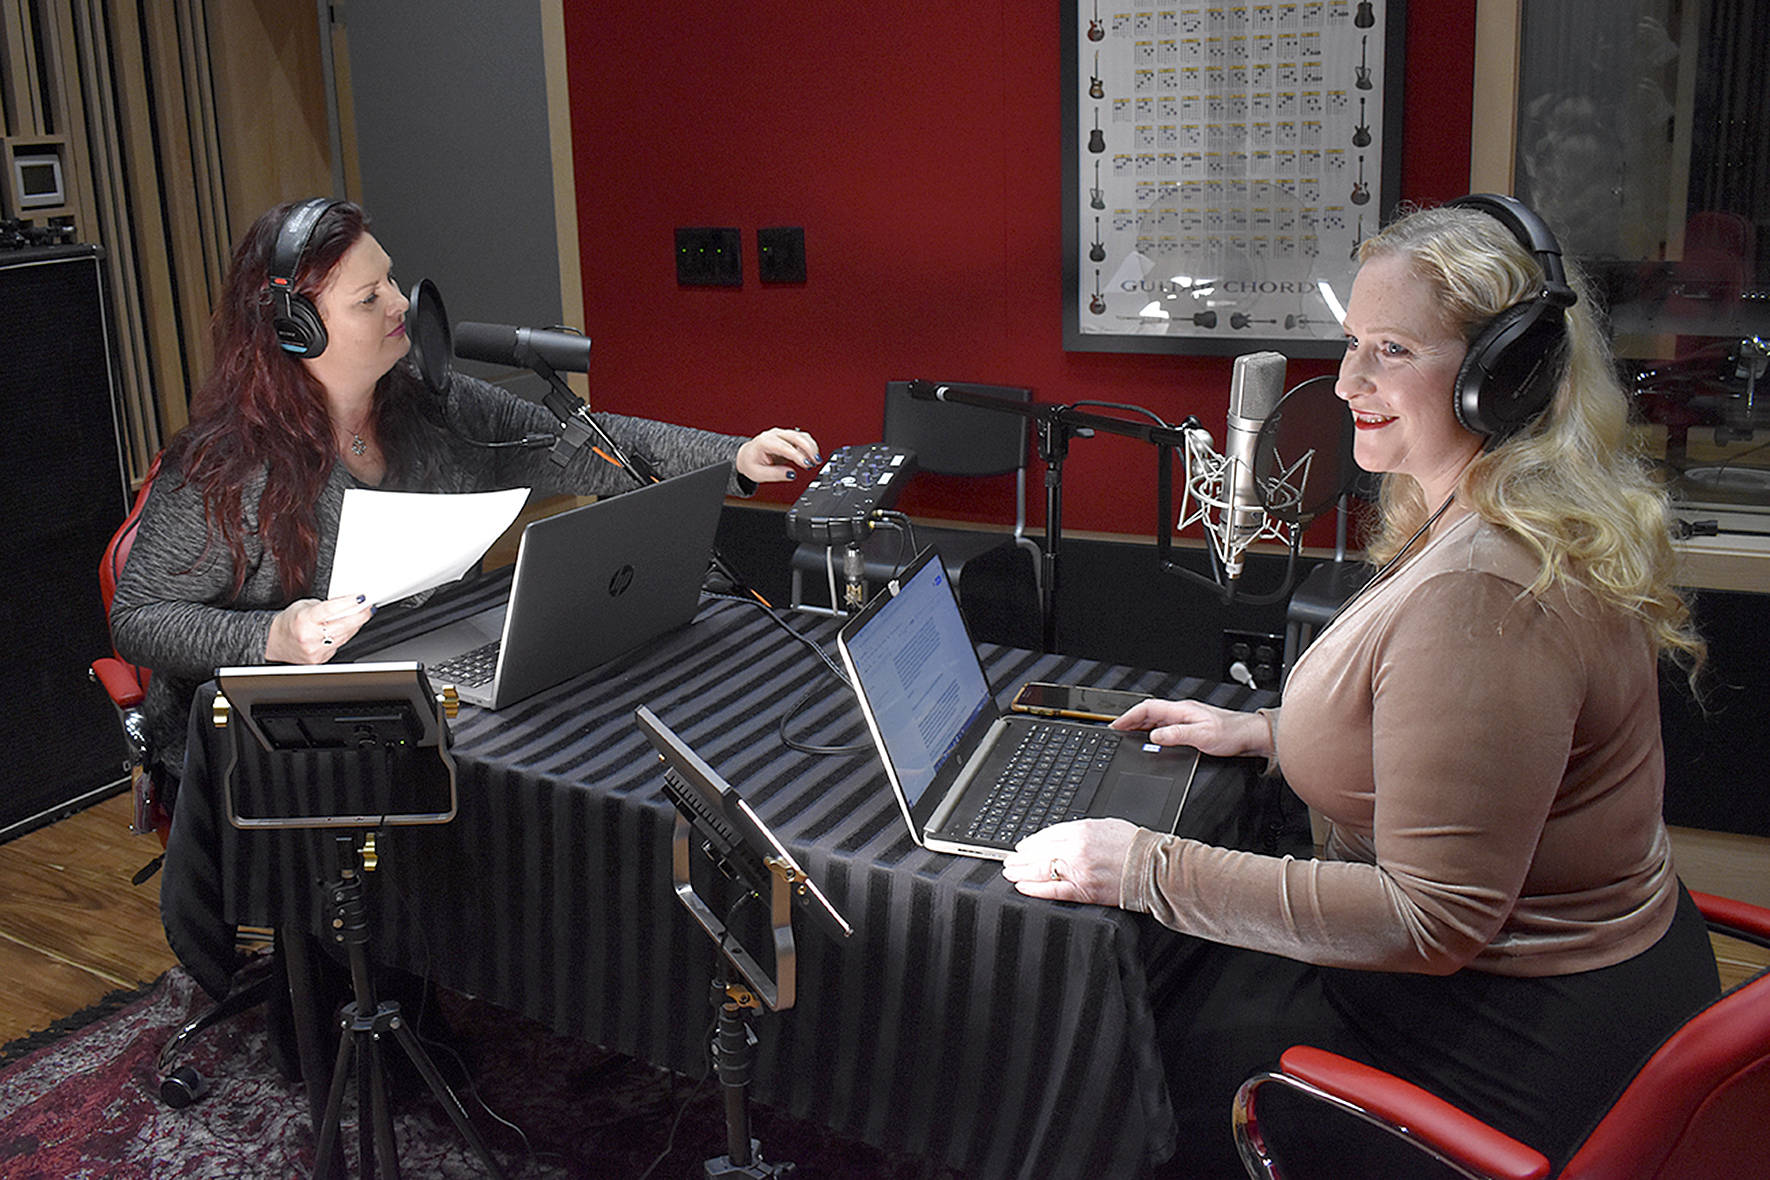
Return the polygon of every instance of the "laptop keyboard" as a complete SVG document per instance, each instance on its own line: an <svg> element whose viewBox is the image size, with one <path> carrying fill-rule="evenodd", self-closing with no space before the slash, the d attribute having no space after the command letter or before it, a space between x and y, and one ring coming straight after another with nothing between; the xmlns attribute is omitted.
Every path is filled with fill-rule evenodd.
<svg viewBox="0 0 1770 1180"><path fill-rule="evenodd" d="M463 687L479 687L491 682L496 671L501 640L495 640L439 663L428 669L431 679Z"/></svg>
<svg viewBox="0 0 1770 1180"><path fill-rule="evenodd" d="M1092 732L1084 728L1033 726L1028 728L966 831L971 838L1009 844L1052 824L1082 817L1121 740L1111 731Z"/></svg>

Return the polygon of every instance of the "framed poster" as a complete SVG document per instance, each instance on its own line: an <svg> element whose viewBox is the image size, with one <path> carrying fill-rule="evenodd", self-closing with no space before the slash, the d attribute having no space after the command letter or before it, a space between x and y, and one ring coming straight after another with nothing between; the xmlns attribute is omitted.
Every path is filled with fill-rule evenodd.
<svg viewBox="0 0 1770 1180"><path fill-rule="evenodd" d="M1393 208L1398 191L1404 0L1279 0L1231 4L1220 0L1065 0L1063 41L1065 348L1076 351L1135 351L1236 354L1270 348L1294 357L1335 355L1343 348L1339 321L1356 267L1355 250Z"/></svg>

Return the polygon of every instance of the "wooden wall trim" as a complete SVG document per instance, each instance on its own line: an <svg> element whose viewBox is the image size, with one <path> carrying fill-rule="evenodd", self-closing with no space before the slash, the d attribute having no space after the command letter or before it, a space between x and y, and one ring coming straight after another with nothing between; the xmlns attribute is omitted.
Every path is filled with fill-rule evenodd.
<svg viewBox="0 0 1770 1180"><path fill-rule="evenodd" d="M1515 176L1518 79L1523 0L1478 0L1476 15L1473 110L1470 173L1470 190L1512 194Z"/></svg>
<svg viewBox="0 0 1770 1180"><path fill-rule="evenodd" d="M571 126L571 117L563 6L563 0L541 0L540 8L557 242L562 324L584 325L584 302ZM567 378L581 397L588 397L588 376L574 373Z"/></svg>

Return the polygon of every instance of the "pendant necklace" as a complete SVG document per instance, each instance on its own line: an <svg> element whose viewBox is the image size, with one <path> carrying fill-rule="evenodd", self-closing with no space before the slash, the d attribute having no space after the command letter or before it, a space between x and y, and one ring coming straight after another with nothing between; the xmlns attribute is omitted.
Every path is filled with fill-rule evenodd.
<svg viewBox="0 0 1770 1180"><path fill-rule="evenodd" d="M353 456L361 457L367 453L368 443L360 432L361 425L366 425L367 421L366 416L356 429L347 428L352 437L348 447Z"/></svg>

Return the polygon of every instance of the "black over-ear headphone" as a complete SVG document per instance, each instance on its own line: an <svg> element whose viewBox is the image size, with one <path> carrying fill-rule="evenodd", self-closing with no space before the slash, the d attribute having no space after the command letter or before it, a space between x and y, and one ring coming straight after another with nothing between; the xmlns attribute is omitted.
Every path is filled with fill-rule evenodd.
<svg viewBox="0 0 1770 1180"><path fill-rule="evenodd" d="M1472 341L1455 382L1453 405L1458 420L1465 428L1498 441L1516 432L1545 409L1559 380L1566 337L1564 310L1576 303L1577 295L1567 283L1559 244L1547 225L1525 205L1508 195L1472 194L1452 200L1448 206L1477 209L1505 224L1518 241L1537 257L1545 273L1544 287L1537 295L1504 309L1489 320Z"/></svg>
<svg viewBox="0 0 1770 1180"><path fill-rule="evenodd" d="M279 343L284 350L298 357L311 358L319 356L327 345L327 335L320 314L311 301L294 288L295 277L318 220L338 202L329 198L312 198L297 205L285 216L278 230L267 273L267 284L271 299L273 324Z"/></svg>

